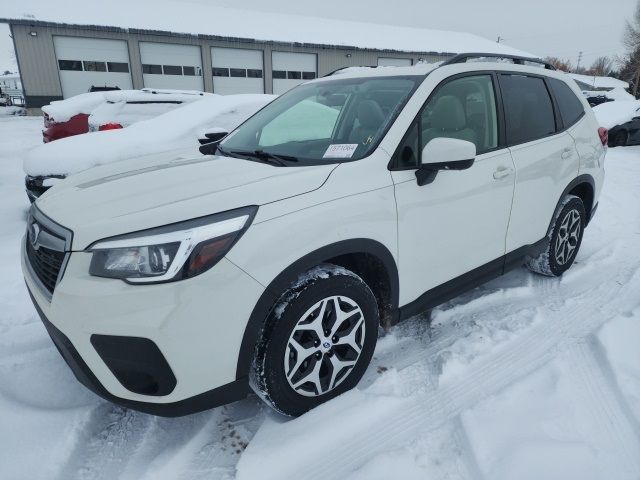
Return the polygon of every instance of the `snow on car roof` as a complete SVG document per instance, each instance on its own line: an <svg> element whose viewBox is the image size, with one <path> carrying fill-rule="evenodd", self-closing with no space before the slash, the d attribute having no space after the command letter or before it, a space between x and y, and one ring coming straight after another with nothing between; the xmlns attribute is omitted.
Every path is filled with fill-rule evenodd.
<svg viewBox="0 0 640 480"><path fill-rule="evenodd" d="M597 76L585 75L573 73L568 73L574 80L579 81L592 87L597 88L611 88L611 89L619 87L625 89L629 88L629 84L626 82L612 77L602 76Z"/></svg>
<svg viewBox="0 0 640 480"><path fill-rule="evenodd" d="M78 8L76 0L58 0L54 2L39 2L36 10L19 2L8 2L2 9L0 21L15 23L24 22L31 24L38 21L70 25L98 26L200 35L319 45L335 45L393 51L457 53L468 51L479 51L529 56L533 55L469 33L400 26L385 25L269 12L243 10L212 5L202 2L180 2L168 0L141 0L134 2L126 0L110 0L108 8Z"/></svg>
<svg viewBox="0 0 640 480"><path fill-rule="evenodd" d="M123 101L130 102L148 102L152 101L165 102L179 102L186 103L201 99L206 96L211 96L215 94L197 91L165 90L145 88L141 90L116 90L104 92L104 97L107 102L119 102Z"/></svg>

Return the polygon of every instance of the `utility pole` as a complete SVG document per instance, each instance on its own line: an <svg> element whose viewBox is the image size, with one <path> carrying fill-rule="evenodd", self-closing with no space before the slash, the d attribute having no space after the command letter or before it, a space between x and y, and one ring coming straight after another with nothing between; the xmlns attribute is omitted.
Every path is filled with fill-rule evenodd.
<svg viewBox="0 0 640 480"><path fill-rule="evenodd" d="M583 53L583 51L580 51L578 57L576 68L576 73L579 73L580 64L582 59Z"/></svg>

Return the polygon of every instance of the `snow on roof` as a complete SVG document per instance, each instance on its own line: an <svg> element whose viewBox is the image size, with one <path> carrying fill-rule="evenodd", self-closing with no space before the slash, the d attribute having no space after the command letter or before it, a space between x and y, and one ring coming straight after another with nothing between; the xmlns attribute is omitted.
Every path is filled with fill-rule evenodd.
<svg viewBox="0 0 640 480"><path fill-rule="evenodd" d="M617 125L630 121L634 116L640 116L640 100L630 100L628 101L616 101L604 103L593 107L593 111L600 125L601 126L610 129Z"/></svg>
<svg viewBox="0 0 640 480"><path fill-rule="evenodd" d="M285 14L234 9L195 2L180 2L168 0L141 0L134 2L127 0L110 0L107 9L102 2L94 2L98 8L91 8L85 1L82 8L78 8L77 0L57 0L53 2L38 2L37 9L21 2L11 2L3 6L0 15L0 20L9 23L38 21L83 26L97 26L159 31L197 35L207 35L291 43L298 43L397 51L455 53L474 51L528 56L532 55L469 33L376 24Z"/></svg>
<svg viewBox="0 0 640 480"><path fill-rule="evenodd" d="M610 77L602 76L597 76L585 75L573 73L568 73L574 80L579 81L590 86L594 88L609 88L611 89L620 87L625 89L629 88L629 84L624 81Z"/></svg>

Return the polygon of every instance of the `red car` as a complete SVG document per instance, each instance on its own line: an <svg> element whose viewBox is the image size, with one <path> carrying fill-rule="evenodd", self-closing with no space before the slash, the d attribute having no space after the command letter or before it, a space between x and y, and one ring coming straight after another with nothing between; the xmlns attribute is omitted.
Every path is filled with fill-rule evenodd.
<svg viewBox="0 0 640 480"><path fill-rule="evenodd" d="M48 105L42 107L44 122L44 127L42 131L44 143L75 135L86 133L89 131L88 118L92 111L99 105L105 102L105 91L96 91L75 96L65 100L55 101Z"/></svg>
<svg viewBox="0 0 640 480"><path fill-rule="evenodd" d="M88 132L88 120L89 114L85 113L79 113L73 116L66 121L62 122L57 122L48 114L44 112L44 128L42 131L44 143L71 136Z"/></svg>

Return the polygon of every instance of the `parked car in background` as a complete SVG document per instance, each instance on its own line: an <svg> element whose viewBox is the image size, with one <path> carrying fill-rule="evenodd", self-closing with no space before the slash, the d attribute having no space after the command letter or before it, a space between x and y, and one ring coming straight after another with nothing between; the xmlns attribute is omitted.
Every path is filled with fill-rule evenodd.
<svg viewBox="0 0 640 480"><path fill-rule="evenodd" d="M201 100L206 97L212 96L214 94L197 91L186 91L163 89L144 89L140 90L120 91L105 92L104 97L105 101L94 109L88 119L88 131L98 131L125 128L135 123L161 115L186 104Z"/></svg>
<svg viewBox="0 0 640 480"><path fill-rule="evenodd" d="M629 121L614 127L609 130L609 146L614 147L621 146L640 145L640 115L634 117Z"/></svg>
<svg viewBox="0 0 640 480"><path fill-rule="evenodd" d="M613 147L633 145L640 145L640 100L631 100L629 101L617 101L605 103L594 107L593 110L600 125L609 130L608 142L608 146Z"/></svg>
<svg viewBox="0 0 640 480"><path fill-rule="evenodd" d="M89 131L88 124L88 118L93 109L105 102L104 95L107 92L101 91L81 94L64 100L54 101L48 105L41 107L43 113L44 127L42 131L43 137L43 142L46 143L71 136L87 133Z"/></svg>
<svg viewBox="0 0 640 480"><path fill-rule="evenodd" d="M223 95L207 94L200 101L174 106L179 107L149 120L141 121L127 128L94 132L63 139L37 147L29 152L24 159L25 184L28 197L32 202L53 185L61 181L68 175L99 165L125 160L130 160L150 154L179 155L174 152L190 152L197 154L199 145L208 141L204 134L215 133L218 139L220 131L230 131L276 97L272 95ZM128 108L124 103L116 106Z"/></svg>
<svg viewBox="0 0 640 480"><path fill-rule="evenodd" d="M440 65L371 69L313 80L286 92L225 137L217 146L215 155L159 159L152 155L137 163L120 162L93 168L66 179L35 202L29 213L22 257L23 272L32 300L50 336L79 380L98 395L123 406L158 415L184 415L244 398L252 390L277 411L296 417L356 386L372 360L381 325L389 326L433 307L523 264L536 273L559 277L573 265L585 230L595 212L604 179L606 135L574 81L548 64L543 68L526 65L521 57L505 62L465 62L471 57L496 55L474 54L455 56ZM150 125L153 119L122 131Z"/></svg>
<svg viewBox="0 0 640 480"><path fill-rule="evenodd" d="M210 94L202 92L192 91L146 89L138 90L122 90L109 87L92 87L92 92L82 94L63 100L53 102L49 105L42 107L44 117L43 142L46 143L63 138L86 133L90 131L123 128L139 121L149 119L174 109L181 105L201 99Z"/></svg>

